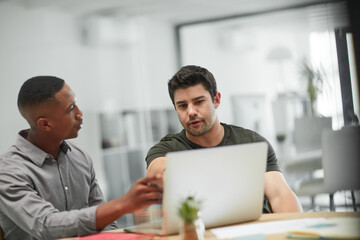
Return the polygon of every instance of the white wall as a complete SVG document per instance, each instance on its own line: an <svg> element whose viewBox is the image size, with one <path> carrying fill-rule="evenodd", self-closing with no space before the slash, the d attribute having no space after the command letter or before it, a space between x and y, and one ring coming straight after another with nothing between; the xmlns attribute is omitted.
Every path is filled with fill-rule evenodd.
<svg viewBox="0 0 360 240"><path fill-rule="evenodd" d="M18 8L9 3L1 5L0 12L0 69L0 102L3 115L0 120L2 137L0 143L0 151L3 152L13 143L19 129L26 127L27 125L18 112L16 103L17 95L20 87L25 80L36 75L52 74L69 80L78 77L73 69L78 68L78 54L79 48L77 39L76 26L73 19L66 15L58 12L35 10L26 10Z"/></svg>
<svg viewBox="0 0 360 240"><path fill-rule="evenodd" d="M181 31L184 61L184 64L191 64L200 65L205 67L212 72L217 80L218 88L222 95L222 102L218 110L221 121L230 123L234 121L231 96L240 95L265 95L266 112L262 113L266 125L265 132L260 133L272 142L274 146L276 145L271 102L279 93L292 91L305 94L305 85L301 86L302 82L298 73L298 63L309 51L309 29L306 28L306 20L302 22L296 22L292 28L284 27L278 22L275 24L266 24L260 23L268 20L265 16L258 16L253 21L259 22L259 25L246 23L247 19L231 20L215 23L200 24L183 28ZM280 47L286 49L291 56L280 64L278 61L269 60L269 55L272 50Z"/></svg>
<svg viewBox="0 0 360 240"><path fill-rule="evenodd" d="M101 161L99 127L97 113L117 109L123 109L159 107L171 106L167 91L167 81L176 70L172 25L149 19L139 18L123 20L119 19L106 19L96 18L89 21L80 19L61 11L46 9L25 9L13 3L8 2L0 4L0 108L2 112L0 120L1 131L0 152L4 152L14 142L18 131L27 127L27 123L18 112L16 103L18 91L25 80L36 75L54 75L64 79L76 93L79 106L84 113L84 125L76 141L92 155L101 179L103 174ZM118 39L116 35L106 35L110 32L119 32L123 35L132 36L128 39ZM84 31L88 32L85 38ZM106 28L108 32L101 30Z"/></svg>

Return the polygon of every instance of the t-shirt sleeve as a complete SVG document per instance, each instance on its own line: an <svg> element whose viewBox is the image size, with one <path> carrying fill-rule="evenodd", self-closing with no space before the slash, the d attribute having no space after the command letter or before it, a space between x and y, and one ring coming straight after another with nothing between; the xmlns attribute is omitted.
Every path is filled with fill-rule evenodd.
<svg viewBox="0 0 360 240"><path fill-rule="evenodd" d="M166 153L170 152L172 151L169 145L164 142L160 142L158 143L152 147L150 149L147 154L145 161L146 161L147 167L148 168L151 162L155 159L161 157L165 157Z"/></svg>
<svg viewBox="0 0 360 240"><path fill-rule="evenodd" d="M255 137L256 141L262 142L266 142L268 145L268 152L267 161L266 172L273 171L279 171L281 172L275 152L272 146L268 140L262 136L254 132Z"/></svg>
<svg viewBox="0 0 360 240"><path fill-rule="evenodd" d="M189 145L192 144L186 140L184 136L185 136L185 130L183 130L183 131L177 134L169 134L162 138L159 143L155 144L154 146L150 148L145 159L148 168L151 162L155 159L161 157L165 157L166 154L170 152L194 149L193 148L193 147Z"/></svg>
<svg viewBox="0 0 360 240"><path fill-rule="evenodd" d="M272 171L277 171L281 172L276 155L272 146L268 141L266 141L268 144L268 152L267 165L266 170L267 172Z"/></svg>

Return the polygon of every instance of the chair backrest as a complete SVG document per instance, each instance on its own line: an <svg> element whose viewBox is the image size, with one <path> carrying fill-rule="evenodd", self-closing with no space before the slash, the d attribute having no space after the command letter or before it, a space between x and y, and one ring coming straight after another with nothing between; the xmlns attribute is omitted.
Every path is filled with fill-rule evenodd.
<svg viewBox="0 0 360 240"><path fill-rule="evenodd" d="M315 117L309 116L307 117L302 117L295 120L294 131L294 142L296 149L297 153L301 153L310 151L321 150L321 139L322 131L326 129L332 129L332 117Z"/></svg>
<svg viewBox="0 0 360 240"><path fill-rule="evenodd" d="M360 189L360 180L359 176L360 164L360 126L347 126L342 129L337 131L324 131L322 134L322 151L323 155L322 162L324 170L324 182L325 186L329 192L335 192L339 190L355 190Z"/></svg>

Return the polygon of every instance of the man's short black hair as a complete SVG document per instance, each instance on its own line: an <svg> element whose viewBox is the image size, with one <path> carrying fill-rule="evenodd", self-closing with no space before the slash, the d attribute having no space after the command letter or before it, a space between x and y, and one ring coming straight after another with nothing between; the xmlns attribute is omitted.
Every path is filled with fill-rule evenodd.
<svg viewBox="0 0 360 240"><path fill-rule="evenodd" d="M215 79L211 72L204 68L199 66L192 65L188 65L181 68L168 82L168 89L170 97L175 106L174 99L174 94L177 89L184 89L189 87L194 86L200 83L204 86L207 91L208 89L213 101L217 92L217 88Z"/></svg>
<svg viewBox="0 0 360 240"><path fill-rule="evenodd" d="M45 102L54 99L54 95L62 89L65 83L62 79L52 76L36 76L25 81L20 89L18 96L18 100L17 102L19 110L23 109L29 106L33 106L37 104Z"/></svg>

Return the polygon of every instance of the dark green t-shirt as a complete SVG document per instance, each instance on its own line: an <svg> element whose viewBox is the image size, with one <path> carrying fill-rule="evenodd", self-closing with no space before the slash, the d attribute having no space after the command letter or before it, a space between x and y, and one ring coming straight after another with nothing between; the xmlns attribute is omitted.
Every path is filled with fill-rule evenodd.
<svg viewBox="0 0 360 240"><path fill-rule="evenodd" d="M263 137L257 133L251 130L236 126L221 123L224 127L224 137L220 143L216 146L222 146L240 144L256 142L268 142L268 151L267 164L266 171L280 171L275 153L270 143ZM159 157L163 157L169 152L205 148L188 140L185 134L184 128L180 133L174 134L169 134L162 138L160 142L153 146L148 152L146 158L147 168L154 159ZM264 205L263 212L269 212L268 206L266 197L264 199Z"/></svg>

